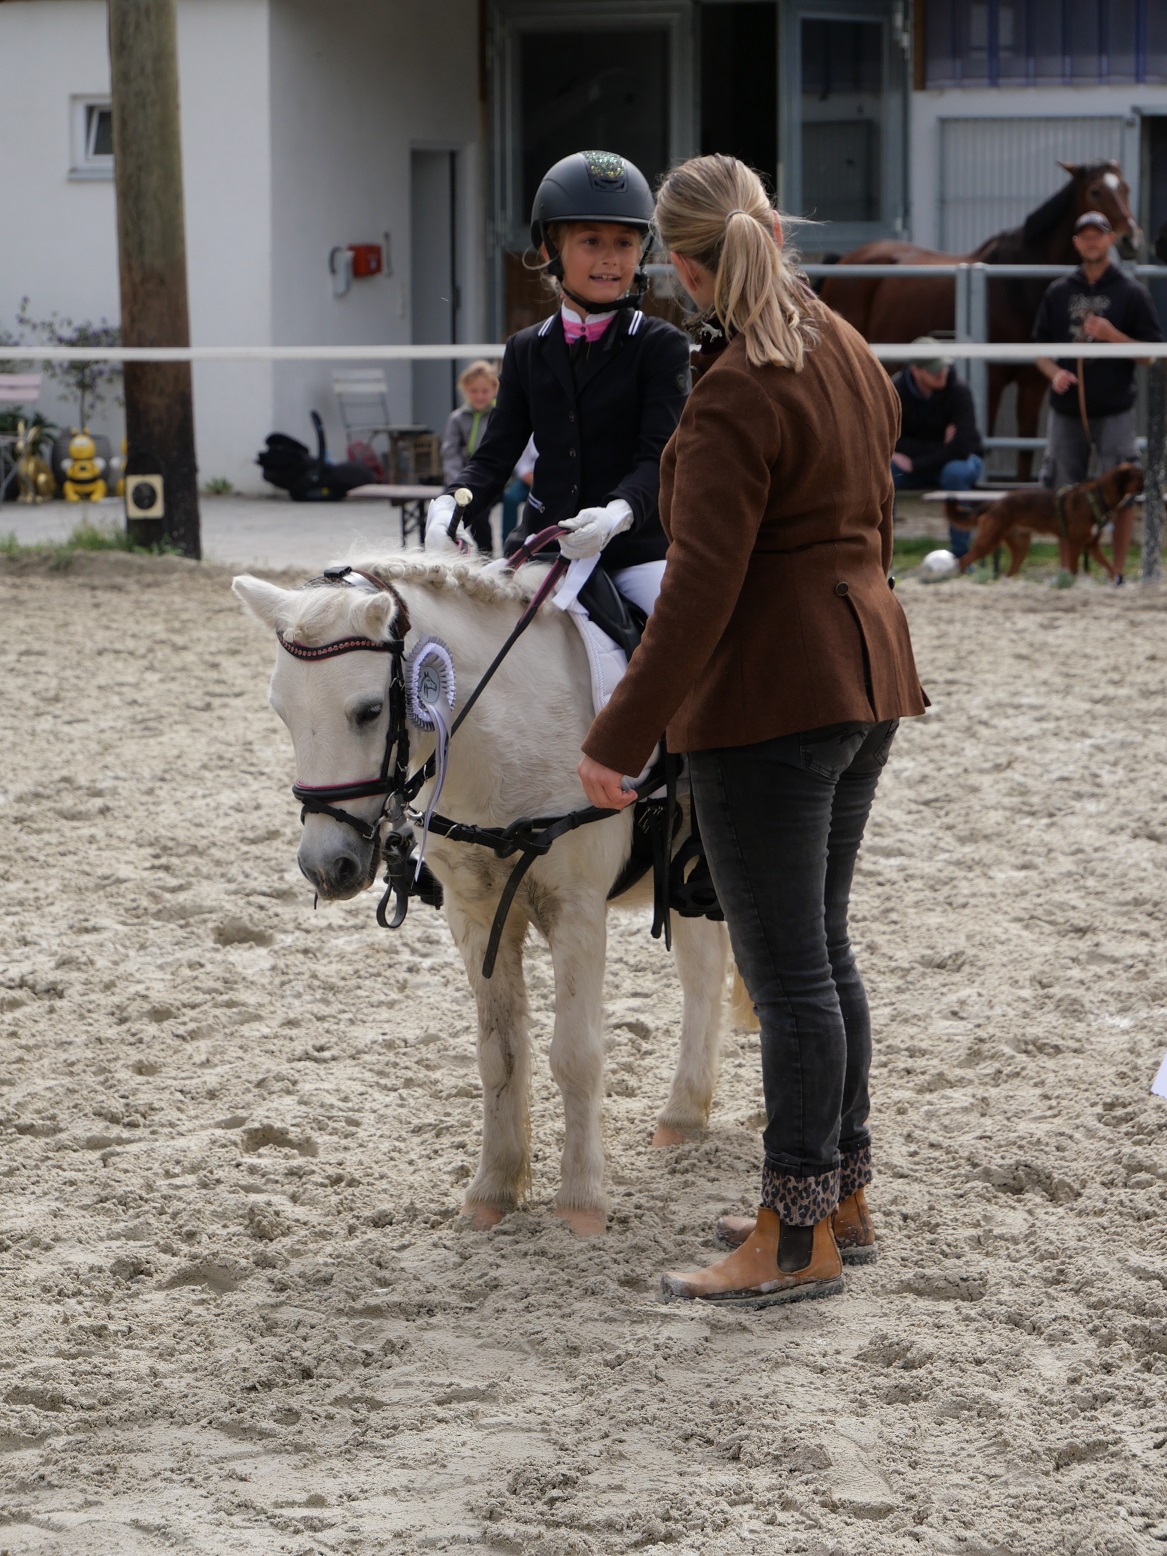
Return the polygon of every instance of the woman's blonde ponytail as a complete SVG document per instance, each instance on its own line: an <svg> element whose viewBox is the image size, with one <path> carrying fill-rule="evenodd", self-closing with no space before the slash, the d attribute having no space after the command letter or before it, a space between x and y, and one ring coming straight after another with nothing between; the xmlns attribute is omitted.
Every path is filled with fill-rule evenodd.
<svg viewBox="0 0 1167 1556"><path fill-rule="evenodd" d="M658 194L655 221L665 247L697 262L714 278L714 311L727 333L744 337L748 360L754 365L781 365L800 372L808 349L815 343L814 298L775 240L773 226L777 216L755 172L733 157L715 155L691 159L667 175Z"/></svg>

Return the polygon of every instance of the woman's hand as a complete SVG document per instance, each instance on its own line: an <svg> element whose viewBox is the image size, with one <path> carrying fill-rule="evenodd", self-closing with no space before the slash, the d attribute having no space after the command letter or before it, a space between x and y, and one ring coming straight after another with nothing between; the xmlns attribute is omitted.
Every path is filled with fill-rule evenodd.
<svg viewBox="0 0 1167 1556"><path fill-rule="evenodd" d="M623 775L604 766L585 754L576 769L589 801L596 807L617 810L625 807L636 800L637 796L634 790L622 788Z"/></svg>

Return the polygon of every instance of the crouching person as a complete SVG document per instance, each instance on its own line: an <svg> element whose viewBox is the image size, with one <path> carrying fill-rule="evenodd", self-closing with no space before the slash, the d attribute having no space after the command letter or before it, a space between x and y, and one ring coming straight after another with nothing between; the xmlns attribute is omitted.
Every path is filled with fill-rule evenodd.
<svg viewBox="0 0 1167 1556"><path fill-rule="evenodd" d="M983 445L976 423L972 394L967 385L953 373L953 359L942 354L938 340L924 335L912 343L921 348L921 355L909 361L891 380L901 401L901 429L892 458L892 476L896 489L933 487L949 491L967 490L977 484L984 472ZM950 549L957 558L966 554L970 544L970 531L950 523Z"/></svg>

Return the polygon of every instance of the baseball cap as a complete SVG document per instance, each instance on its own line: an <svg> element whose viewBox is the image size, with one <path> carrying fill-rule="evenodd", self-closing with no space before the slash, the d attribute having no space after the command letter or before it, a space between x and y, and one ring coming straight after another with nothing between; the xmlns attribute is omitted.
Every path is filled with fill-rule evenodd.
<svg viewBox="0 0 1167 1556"><path fill-rule="evenodd" d="M1113 229L1107 217L1099 211L1093 210L1086 212L1079 217L1075 223L1073 231L1076 234L1089 228L1095 228L1105 233L1111 233Z"/></svg>
<svg viewBox="0 0 1167 1556"><path fill-rule="evenodd" d="M940 341L928 334L913 339L911 345L922 348L920 355L913 355L910 359L911 364L927 372L938 374L953 366L955 359L942 353Z"/></svg>

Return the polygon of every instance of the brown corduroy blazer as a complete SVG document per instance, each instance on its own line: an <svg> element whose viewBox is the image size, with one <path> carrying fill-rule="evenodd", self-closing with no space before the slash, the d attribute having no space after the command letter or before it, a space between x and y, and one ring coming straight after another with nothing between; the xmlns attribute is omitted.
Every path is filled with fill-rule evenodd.
<svg viewBox="0 0 1167 1556"><path fill-rule="evenodd" d="M928 703L917 674L906 619L888 580L892 546L891 456L899 430L899 401L886 375L861 337L835 314L815 304L819 342L807 354L803 371L749 365L742 337L732 340L696 384L661 461L660 514L670 544L662 588L641 644L606 709L596 718L583 745L587 755L624 774L639 774L663 731L673 751L740 746L844 721L875 722L922 713Z"/></svg>

